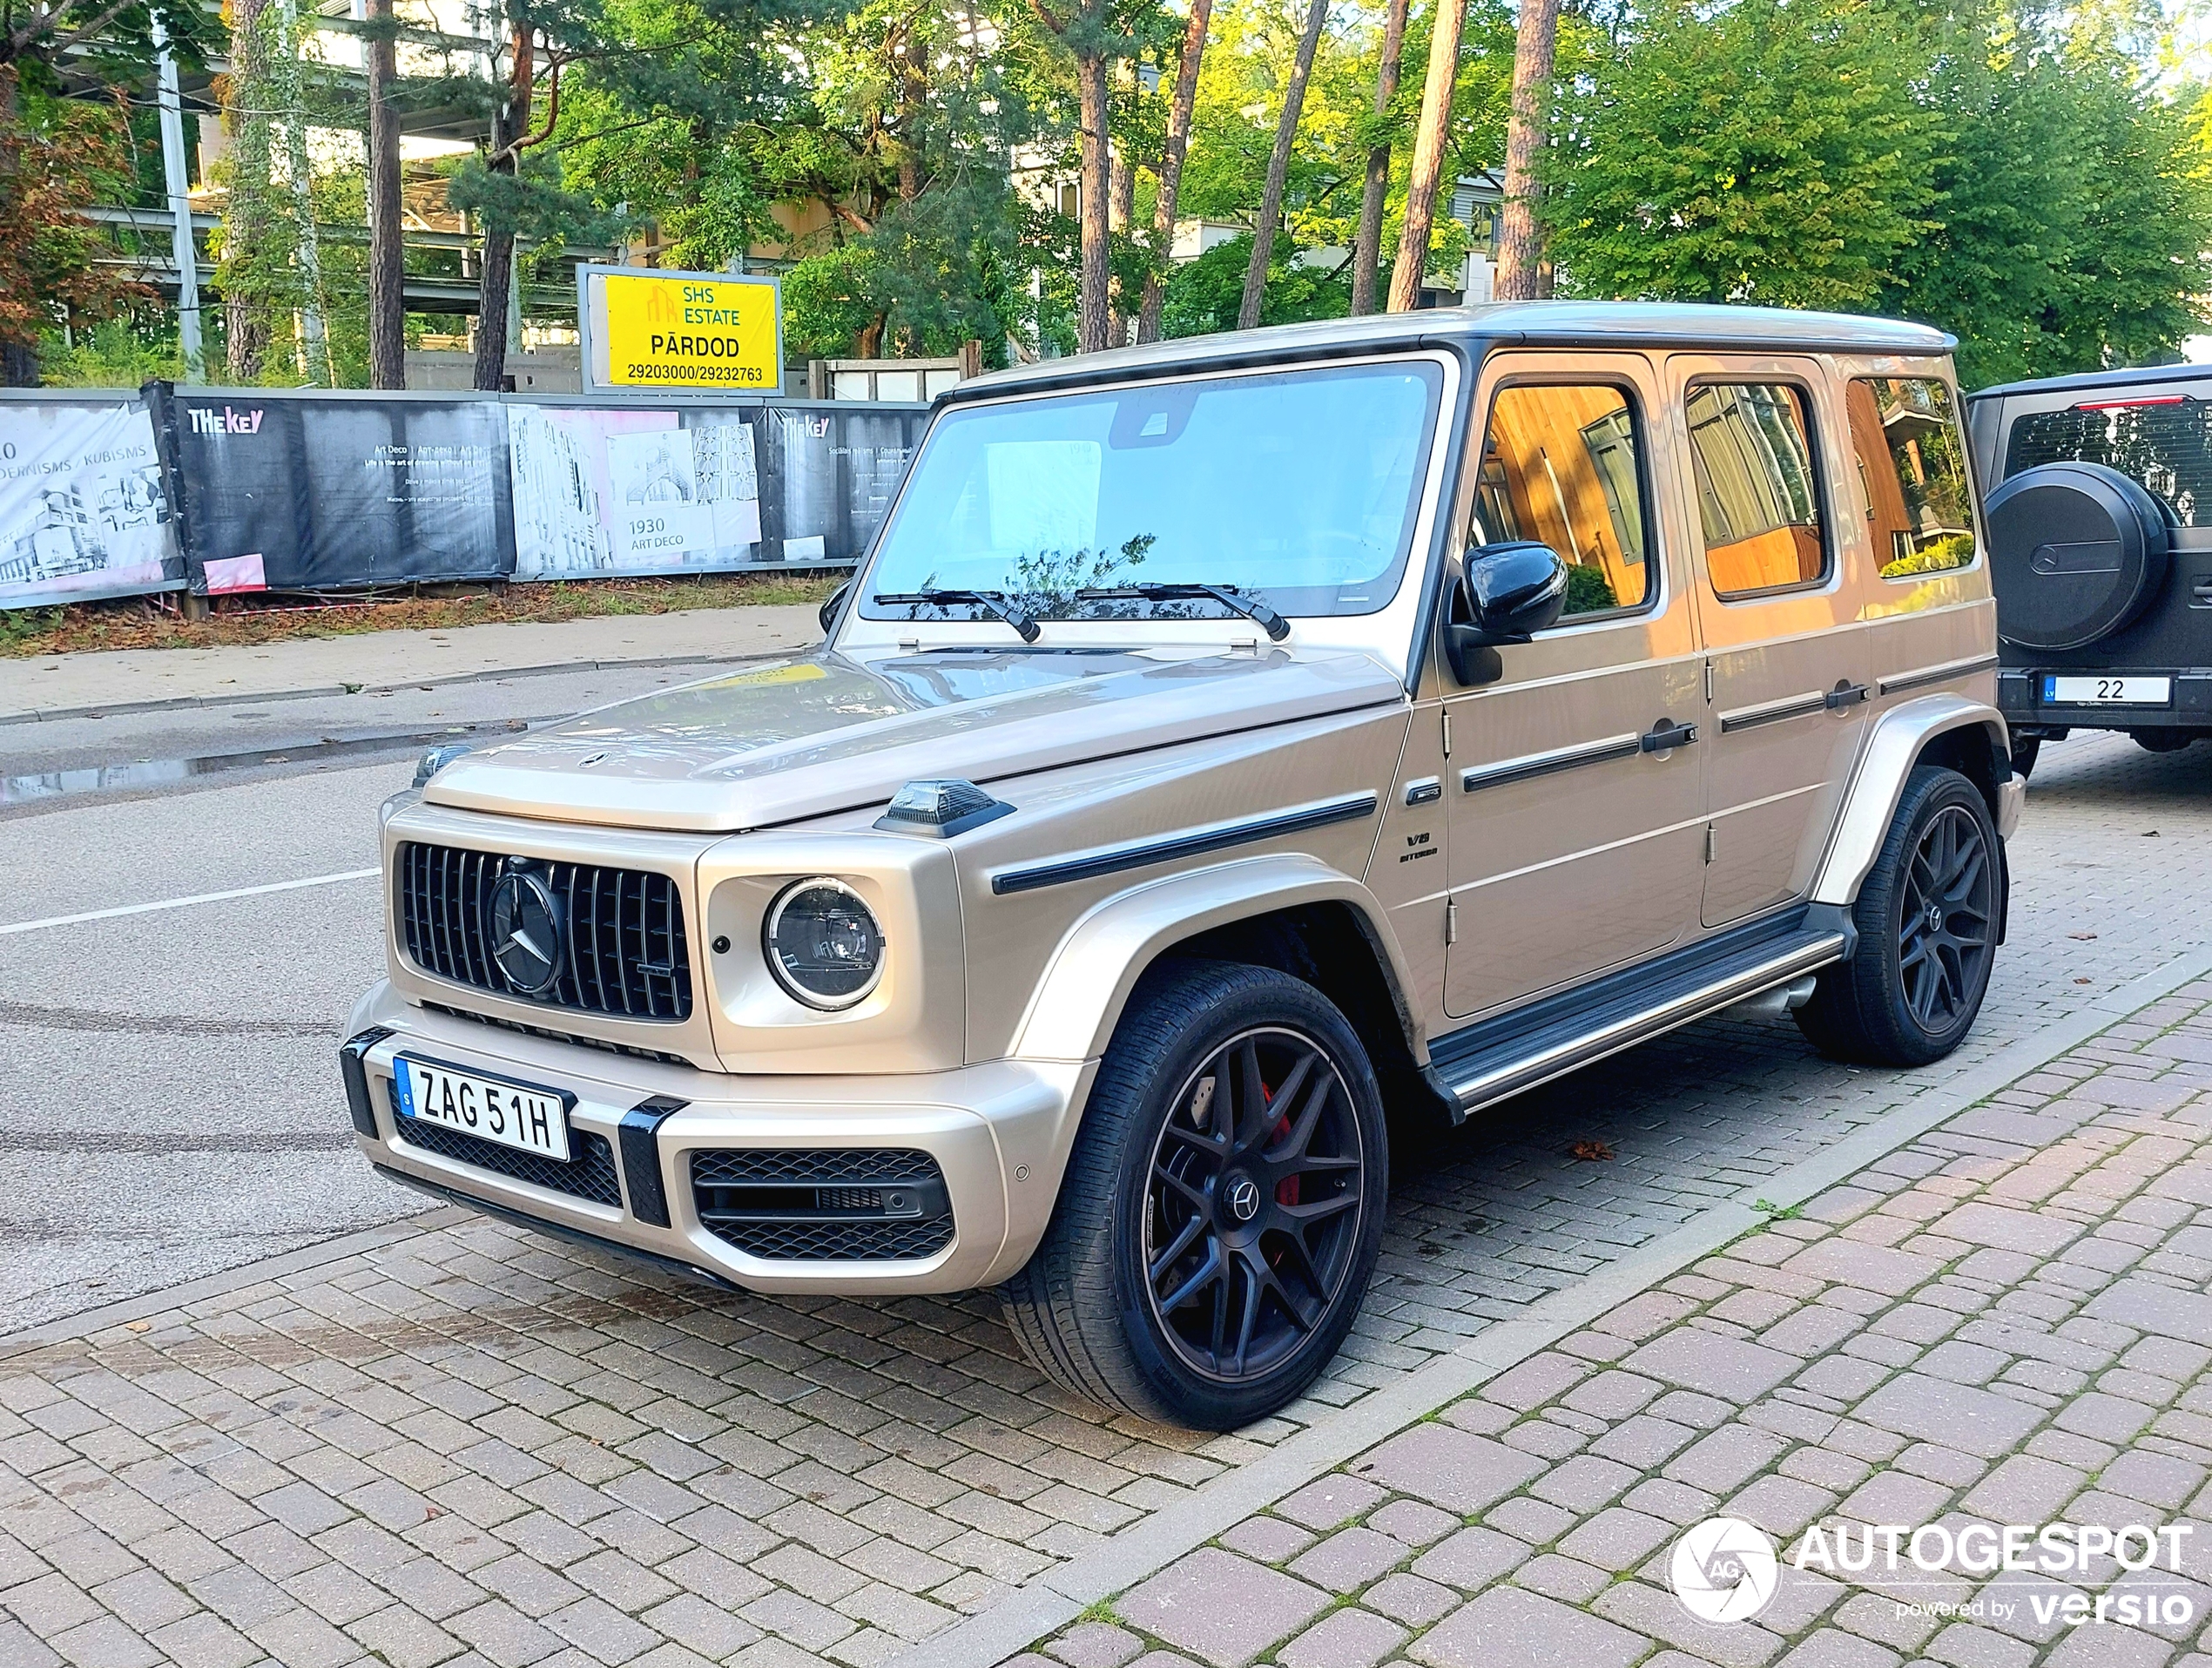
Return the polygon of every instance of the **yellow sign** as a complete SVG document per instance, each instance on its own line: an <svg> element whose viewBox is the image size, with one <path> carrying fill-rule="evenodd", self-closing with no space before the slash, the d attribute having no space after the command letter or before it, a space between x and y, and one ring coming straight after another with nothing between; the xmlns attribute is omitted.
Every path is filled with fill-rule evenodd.
<svg viewBox="0 0 2212 1668"><path fill-rule="evenodd" d="M595 387L701 388L735 392L779 392L781 363L779 297L774 280L718 274L586 267L580 269L591 378Z"/></svg>

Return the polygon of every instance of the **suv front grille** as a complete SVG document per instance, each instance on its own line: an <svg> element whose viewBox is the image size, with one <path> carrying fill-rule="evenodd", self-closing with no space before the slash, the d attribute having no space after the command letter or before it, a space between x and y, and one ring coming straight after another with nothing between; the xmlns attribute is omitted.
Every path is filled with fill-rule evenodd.
<svg viewBox="0 0 2212 1668"><path fill-rule="evenodd" d="M936 1254L953 1240L954 1226L948 1192L937 1161L923 1151L901 1150L828 1149L696 1151L690 1155L694 1199L701 1223L715 1236L746 1254L770 1260L806 1259L874 1261L921 1259Z"/></svg>
<svg viewBox="0 0 2212 1668"><path fill-rule="evenodd" d="M688 942L681 901L673 879L659 874L560 861L536 865L565 911L566 926L556 983L543 996L531 996L512 986L492 956L489 896L505 861L496 854L409 841L399 847L396 859L399 915L407 954L415 963L435 976L501 996L592 1014L662 1022L688 1019L692 1004Z"/></svg>
<svg viewBox="0 0 2212 1668"><path fill-rule="evenodd" d="M546 1189L610 1206L620 1206L621 1193L611 1145L603 1135L570 1126L571 1161L564 1165L553 1158L512 1149L421 1118L395 1118L395 1124L401 1139L407 1144L471 1166L496 1172Z"/></svg>

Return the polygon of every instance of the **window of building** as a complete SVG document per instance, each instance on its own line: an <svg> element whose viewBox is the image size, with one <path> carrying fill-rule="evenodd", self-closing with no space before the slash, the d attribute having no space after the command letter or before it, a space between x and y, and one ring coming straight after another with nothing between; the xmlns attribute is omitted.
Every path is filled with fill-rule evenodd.
<svg viewBox="0 0 2212 1668"><path fill-rule="evenodd" d="M1848 386L1847 409L1858 469L1865 497L1869 529L1883 577L1901 578L1967 566L1975 554L1963 436L1950 390L1938 380L1912 378L1860 378Z"/></svg>
<svg viewBox="0 0 2212 1668"><path fill-rule="evenodd" d="M1760 383L1716 383L1694 387L1686 401L1691 449L1710 578L1717 595L1731 598L1819 583L1828 572L1827 541L1817 486L1804 395L1792 385Z"/></svg>
<svg viewBox="0 0 2212 1668"><path fill-rule="evenodd" d="M1650 598L1649 518L1641 463L1642 430L1624 390L1609 385L1513 386L1500 393L1493 408L1478 483L1474 544L1528 540L1548 545L1568 564L1570 581L1565 614L1583 615L1642 607Z"/></svg>
<svg viewBox="0 0 2212 1668"><path fill-rule="evenodd" d="M2060 460L2108 465L2135 480L2172 508L2181 526L2212 526L2212 401L2175 392L2169 395L2129 395L2018 417L2011 429L2005 465L2006 478L2036 465Z"/></svg>

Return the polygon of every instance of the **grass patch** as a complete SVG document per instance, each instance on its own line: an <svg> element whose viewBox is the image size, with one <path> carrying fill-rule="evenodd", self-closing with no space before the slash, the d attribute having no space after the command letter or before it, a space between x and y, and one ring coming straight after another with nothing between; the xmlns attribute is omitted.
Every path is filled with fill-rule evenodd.
<svg viewBox="0 0 2212 1668"><path fill-rule="evenodd" d="M564 583L441 587L372 596L293 599L260 597L214 599L209 618L193 622L181 618L175 597L138 598L50 607L0 611L0 658L105 650L246 645L404 629L446 629L481 624L554 622L583 618L657 614L689 610L819 603L847 576L841 571L789 574L706 575Z"/></svg>

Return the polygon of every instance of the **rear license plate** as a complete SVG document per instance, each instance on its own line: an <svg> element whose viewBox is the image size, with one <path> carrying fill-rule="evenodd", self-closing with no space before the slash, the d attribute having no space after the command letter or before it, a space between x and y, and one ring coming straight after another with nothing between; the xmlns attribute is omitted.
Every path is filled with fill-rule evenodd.
<svg viewBox="0 0 2212 1668"><path fill-rule="evenodd" d="M2131 705L2163 706L2171 702L2171 678L2161 676L2096 677L2045 675L2041 699L2047 703L2074 705Z"/></svg>
<svg viewBox="0 0 2212 1668"><path fill-rule="evenodd" d="M570 1096L402 1056L395 1058L395 1099L404 1136L406 1120L433 1124L507 1147L567 1163L570 1161L567 1114Z"/></svg>

